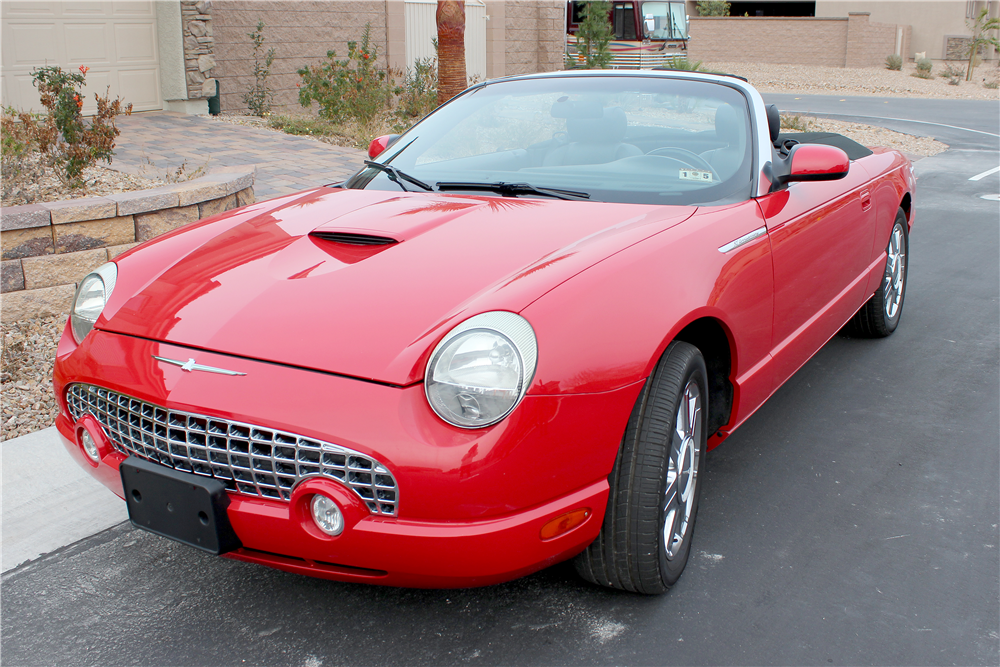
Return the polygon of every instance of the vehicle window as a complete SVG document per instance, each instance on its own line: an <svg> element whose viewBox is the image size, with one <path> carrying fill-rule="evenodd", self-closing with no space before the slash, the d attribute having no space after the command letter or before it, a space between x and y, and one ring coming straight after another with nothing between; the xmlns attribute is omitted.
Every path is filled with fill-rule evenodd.
<svg viewBox="0 0 1000 667"><path fill-rule="evenodd" d="M613 7L613 31L615 39L624 40L636 40L635 11L632 3L616 3Z"/></svg>
<svg viewBox="0 0 1000 667"><path fill-rule="evenodd" d="M651 39L687 39L687 22L684 3L680 2L642 2L641 7L641 13L644 20L643 27L647 37ZM654 28L651 32L645 29L645 20L653 19Z"/></svg>
<svg viewBox="0 0 1000 667"><path fill-rule="evenodd" d="M604 201L680 204L740 201L750 197L752 146L747 102L739 90L722 84L658 77L565 77L493 82L450 102L413 128L378 159L432 186L439 182L528 183L536 187L587 192L593 200ZM399 189L386 173L369 168L347 183L347 187Z"/></svg>

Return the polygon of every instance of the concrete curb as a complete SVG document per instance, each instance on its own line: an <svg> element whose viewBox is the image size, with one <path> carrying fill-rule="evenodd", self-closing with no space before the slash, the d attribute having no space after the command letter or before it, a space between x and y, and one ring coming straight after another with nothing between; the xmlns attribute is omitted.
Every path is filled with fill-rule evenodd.
<svg viewBox="0 0 1000 667"><path fill-rule="evenodd" d="M55 427L46 429L0 443L2 451L2 502L0 506L0 556L3 573L26 562L128 520L125 503L87 473L70 458Z"/></svg>

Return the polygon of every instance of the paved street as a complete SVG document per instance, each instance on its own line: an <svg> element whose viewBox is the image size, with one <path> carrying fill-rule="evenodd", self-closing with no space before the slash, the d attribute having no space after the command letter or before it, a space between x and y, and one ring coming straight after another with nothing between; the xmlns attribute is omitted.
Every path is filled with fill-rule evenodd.
<svg viewBox="0 0 1000 667"><path fill-rule="evenodd" d="M185 174L190 175L201 166L207 171L217 167L253 164L257 166L255 193L258 201L342 180L360 168L366 156L363 151L335 146L309 138L290 135L263 129L234 125L209 118L170 112L144 112L117 120L122 133L118 140L112 168L140 175L161 175L166 172L173 173L183 165Z"/></svg>
<svg viewBox="0 0 1000 667"><path fill-rule="evenodd" d="M916 163L918 181L905 312L898 331L882 341L834 338L725 444L709 454L692 560L678 585L665 596L644 597L600 589L583 583L566 564L514 582L482 589L443 591L393 589L315 580L216 558L120 524L2 574L2 654L5 665L290 665L312 667L345 664L727 664L1000 665L1000 530L1000 224L999 203L981 197L1000 193L1000 172L972 179L1000 165L996 103L824 98L764 96L785 109L851 117L949 140L953 149Z"/></svg>

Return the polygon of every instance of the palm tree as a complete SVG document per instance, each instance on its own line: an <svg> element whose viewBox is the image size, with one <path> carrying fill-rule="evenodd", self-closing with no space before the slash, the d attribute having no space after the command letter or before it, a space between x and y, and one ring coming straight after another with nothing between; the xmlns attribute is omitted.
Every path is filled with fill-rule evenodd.
<svg viewBox="0 0 1000 667"><path fill-rule="evenodd" d="M977 64L977 57L981 48L986 45L991 45L995 48L1000 49L1000 39L988 33L1000 31L1000 18L988 17L989 7L982 9L976 18L972 20L967 19L966 22L973 33L969 46L969 59L966 77L966 81L971 81L974 69Z"/></svg>
<svg viewBox="0 0 1000 667"><path fill-rule="evenodd" d="M438 105L442 104L464 90L467 86L466 73L464 32L465 28L465 0L438 0L436 15L438 42Z"/></svg>

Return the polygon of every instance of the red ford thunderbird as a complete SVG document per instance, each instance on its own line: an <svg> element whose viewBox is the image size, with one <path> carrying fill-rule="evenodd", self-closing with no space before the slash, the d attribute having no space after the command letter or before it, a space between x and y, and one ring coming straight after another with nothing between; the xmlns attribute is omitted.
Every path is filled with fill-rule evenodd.
<svg viewBox="0 0 1000 667"><path fill-rule="evenodd" d="M706 451L720 444L844 325L873 338L894 332L903 306L915 176L905 156L829 133L781 134L777 110L741 78L696 73L648 72L564 72L501 79L472 87L402 135L375 140L366 167L344 182L266 201L181 227L125 254L82 279L58 351L53 384L62 410L56 424L71 456L126 502L134 526L228 557L316 577L399 586L460 587L507 581L572 557L585 580L642 594L664 592L679 578L691 550Z"/></svg>

